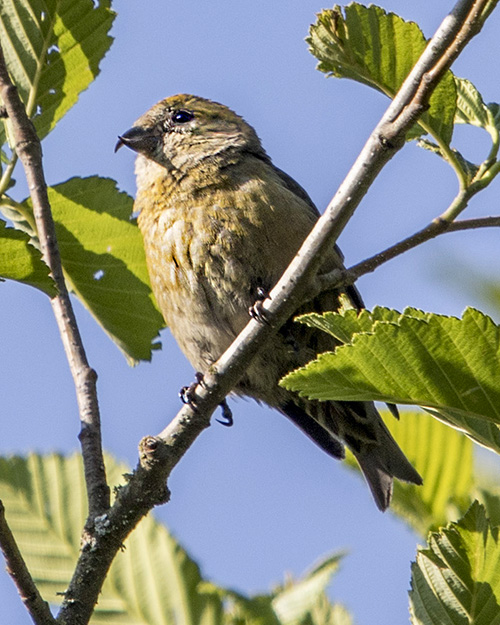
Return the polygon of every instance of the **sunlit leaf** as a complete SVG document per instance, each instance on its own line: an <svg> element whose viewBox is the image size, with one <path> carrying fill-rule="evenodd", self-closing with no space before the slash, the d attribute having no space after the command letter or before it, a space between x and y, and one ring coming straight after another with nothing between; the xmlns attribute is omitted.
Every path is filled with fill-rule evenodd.
<svg viewBox="0 0 500 625"><path fill-rule="evenodd" d="M473 84L469 81L465 79L455 77L457 92L457 108L455 116L455 122L473 125L484 129L489 133L492 138L493 142L498 142L498 138L500 126L495 116L496 112L496 105L486 105L483 100L481 95Z"/></svg>
<svg viewBox="0 0 500 625"><path fill-rule="evenodd" d="M485 128L491 123L491 114L483 101L482 97L474 85L468 80L461 78L455 77L457 92L457 108L455 118L456 122L470 124L479 127Z"/></svg>
<svg viewBox="0 0 500 625"><path fill-rule="evenodd" d="M283 588L276 592L273 602L273 607L282 625L301 625L309 617L325 592L333 574L338 570L339 564L344 555L342 553L329 556L323 560L301 579L292 583L285 584Z"/></svg>
<svg viewBox="0 0 500 625"><path fill-rule="evenodd" d="M311 26L310 35L307 39L312 54L319 60L318 69L334 77L349 78L370 86L393 98L419 58L427 43L423 34L417 24L405 21L394 13L389 13L374 5L366 6L353 2L344 7L344 14L339 6L320 12L315 24ZM425 132L430 132L447 144L451 141L456 103L455 86L452 73L448 71L444 76L430 98L430 109L420 117L421 125L412 129L407 138L414 138Z"/></svg>
<svg viewBox="0 0 500 625"><path fill-rule="evenodd" d="M439 532L430 534L428 548L419 550L416 563L412 565L412 578L410 596L411 621L413 625L494 625L500 623L500 546L498 540L498 529L492 527L486 516L483 506L475 502L460 521L450 524Z"/></svg>
<svg viewBox="0 0 500 625"><path fill-rule="evenodd" d="M310 398L324 400L375 400L392 403L421 406L442 420L467 433L478 442L498 452L500 447L500 330L489 317L474 309L467 309L461 319L409 309L403 314L378 308L371 313L364 311L358 316L353 310L343 315L327 313L320 325L323 330L327 323L333 336L341 336L346 344L338 348L335 353L325 353L305 367L291 373L282 380L283 386ZM316 323L317 316L309 316L309 323Z"/></svg>
<svg viewBox="0 0 500 625"><path fill-rule="evenodd" d="M0 4L0 36L8 68L14 82L27 109L28 116L32 117L39 137L43 138L54 127L57 122L76 102L79 94L89 86L99 72L99 64L113 41L108 34L115 15L110 8L110 0L17 0L3 0Z"/></svg>

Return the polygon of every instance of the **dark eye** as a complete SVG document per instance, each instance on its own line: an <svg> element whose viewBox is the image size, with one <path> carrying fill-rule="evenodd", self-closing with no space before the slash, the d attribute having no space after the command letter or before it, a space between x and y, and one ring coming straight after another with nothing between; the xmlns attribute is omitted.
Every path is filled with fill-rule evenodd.
<svg viewBox="0 0 500 625"><path fill-rule="evenodd" d="M182 124L186 123L190 121L194 118L194 114L191 112L187 110L180 109L180 110L175 111L172 116L172 120L176 123Z"/></svg>

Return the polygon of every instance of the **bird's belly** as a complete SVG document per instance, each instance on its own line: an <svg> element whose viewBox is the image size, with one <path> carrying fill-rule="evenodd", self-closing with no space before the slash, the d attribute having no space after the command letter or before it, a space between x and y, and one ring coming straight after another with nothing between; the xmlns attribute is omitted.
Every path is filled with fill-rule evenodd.
<svg viewBox="0 0 500 625"><path fill-rule="evenodd" d="M195 233L195 223L179 219L166 222L165 218L143 232L152 288L160 308L175 338L193 366L203 371L221 355L249 320L248 309L252 302L248 277L248 267L244 267L237 254L231 248L236 246L236 238L229 232L218 232L216 237L211 230L198 225Z"/></svg>
<svg viewBox="0 0 500 625"><path fill-rule="evenodd" d="M175 294L170 296L169 301L163 308L167 324L179 345L195 369L203 371L215 361L229 346L250 318L247 312L235 310L230 311L228 303L224 304L207 296L204 289L192 291L188 289L178 288Z"/></svg>

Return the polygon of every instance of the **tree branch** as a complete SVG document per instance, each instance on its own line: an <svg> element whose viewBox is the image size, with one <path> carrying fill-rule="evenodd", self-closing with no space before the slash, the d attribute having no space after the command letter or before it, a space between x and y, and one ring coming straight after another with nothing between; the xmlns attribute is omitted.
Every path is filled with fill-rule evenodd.
<svg viewBox="0 0 500 625"><path fill-rule="evenodd" d="M356 162L325 212L287 270L263 305L270 320L270 325L251 320L230 347L205 374L203 382L197 386L194 395L196 404L184 406L170 424L156 437L148 437L141 442L139 465L127 485L118 491L116 502L102 518L101 531L90 537L82 552L57 620L64 625L84 625L88 622L110 564L123 541L137 523L152 507L168 500L166 479L192 443L209 423L211 413L231 390L243 374L251 359L270 337L293 313L329 250L381 169L403 145L406 133L426 107L428 99L444 71L478 30L476 13L482 10L486 0L460 0L450 15L446 17L363 149Z"/></svg>
<svg viewBox="0 0 500 625"><path fill-rule="evenodd" d="M473 229L484 228L496 227L500 227L500 216L489 216L491 217L486 217L466 219L457 221L450 223L446 232L454 232Z"/></svg>
<svg viewBox="0 0 500 625"><path fill-rule="evenodd" d="M445 233L488 227L500 227L500 217L485 217L479 218L449 222L440 218L435 219L423 229L367 259L345 270L337 269L327 274L318 276L316 288L312 296L318 295L320 292L352 284L361 276L370 273L383 264L429 240Z"/></svg>
<svg viewBox="0 0 500 625"><path fill-rule="evenodd" d="M10 79L2 49L0 45L0 93L7 116L11 124L15 143L15 150L23 165L32 201L34 216L43 257L50 270L59 292L51 301L75 385L81 423L80 439L81 443L88 497L89 511L89 520L109 509L109 489L106 480L102 449L100 419L96 388L96 374L88 363L65 281L57 241L55 229L47 193L47 187L42 166L42 153L39 139L16 89Z"/></svg>
<svg viewBox="0 0 500 625"><path fill-rule="evenodd" d="M21 598L36 625L55 625L56 622L51 613L48 603L43 600L35 584L20 552L16 542L5 517L5 509L2 501L0 501L0 547L5 558L7 571L12 578L17 588Z"/></svg>

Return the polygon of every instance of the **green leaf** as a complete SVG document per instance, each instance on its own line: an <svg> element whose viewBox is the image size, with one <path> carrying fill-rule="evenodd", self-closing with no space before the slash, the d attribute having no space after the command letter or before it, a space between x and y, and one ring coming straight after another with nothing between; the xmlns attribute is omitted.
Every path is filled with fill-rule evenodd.
<svg viewBox="0 0 500 625"><path fill-rule="evenodd" d="M499 127L498 120L494 119L496 111L495 106L485 104L481 95L472 83L466 79L455 77L457 92L457 107L455 115L455 123L461 123L468 124L485 129L491 136L494 143L498 143Z"/></svg>
<svg viewBox="0 0 500 625"><path fill-rule="evenodd" d="M353 625L346 610L328 601L325 590L343 555L338 554L325 558L309 573L297 582L287 581L284 585L268 595L245 596L232 590L221 588L203 579L198 566L160 523L150 515L142 520L125 542L124 547L116 556L102 590L92 620L93 624L120 625L171 625L178 622L187 625L343 625ZM86 515L86 491L81 457L76 454L69 457L53 454L45 456L31 454L27 457L0 458L0 496L5 506L7 519L29 568L44 598L52 604L60 604L62 591L67 587L79 554L80 534ZM105 460L109 483L119 487L128 472L127 468L107 456ZM104 515L100 520L104 527L107 521Z"/></svg>
<svg viewBox="0 0 500 625"><path fill-rule="evenodd" d="M17 0L3 0L0 4L0 36L8 68L14 82L27 109L28 116L32 117L39 137L43 138L54 127L57 122L76 102L79 94L89 86L99 72L99 64L110 46L113 39L107 34L116 15L110 8L110 0Z"/></svg>
<svg viewBox="0 0 500 625"><path fill-rule="evenodd" d="M6 226L5 222L0 219L0 277L15 280L36 287L51 296L57 295L57 290L53 281L49 274L49 269L42 259L40 252L28 242L30 237L24 233Z"/></svg>
<svg viewBox="0 0 500 625"><path fill-rule="evenodd" d="M6 508L6 516L29 568L44 598L54 605L61 601L60 594L67 586L79 553L80 536L86 513L85 483L82 464L78 454L66 458L55 454L44 456L32 454L27 458L0 459L0 496ZM216 592L198 591L202 580L198 566L169 534L165 527L156 522L152 516L147 516L125 542L125 547L116 557L99 598L91 623L111 625L170 625L175 622L190 625L216 625L222 622L222 604ZM123 483L122 474L127 472L127 468L106 457L107 474L112 484Z"/></svg>
<svg viewBox="0 0 500 625"><path fill-rule="evenodd" d="M31 212L27 214L23 209L23 207L15 202L10 198L5 197L4 201L0 205L0 211L7 220L17 230L19 230L28 235L28 239L33 246L39 249L39 241L36 229L34 218Z"/></svg>
<svg viewBox="0 0 500 625"><path fill-rule="evenodd" d="M387 13L382 8L371 5L367 7L353 2L344 8L345 18L339 6L320 12L316 23L310 27L310 35L307 39L311 53L319 60L318 69L330 76L341 78L349 78L370 86L393 98L419 58L427 43L423 34L417 24L405 21L393 13ZM429 131L448 145L452 136L456 102L455 86L452 73L448 70L430 98L430 109L420 117L419 127L414 127L408 135L409 140Z"/></svg>
<svg viewBox="0 0 500 625"><path fill-rule="evenodd" d="M296 581L289 579L270 594L248 597L231 589L219 588L211 584L205 584L206 588L217 593L226 606L226 622L231 625L351 625L347 611L338 605L332 605L326 596L326 590L333 574L337 571L343 554L339 553L324 558L308 573L302 578Z"/></svg>
<svg viewBox="0 0 500 625"><path fill-rule="evenodd" d="M498 541L498 529L492 527L486 516L484 508L476 501L460 521L450 524L439 532L430 535L428 549L419 549L416 562L412 566L412 578L410 596L411 621L413 625L498 625L500 621L500 547Z"/></svg>
<svg viewBox="0 0 500 625"><path fill-rule="evenodd" d="M483 101L482 97L474 85L468 80L459 77L455 77L455 81L457 90L457 109L455 115L455 123L464 123L474 125L478 127L486 128L491 122L491 113Z"/></svg>
<svg viewBox="0 0 500 625"><path fill-rule="evenodd" d="M492 116L492 120L496 127L500 132L500 105L497 103L489 103L487 106Z"/></svg>
<svg viewBox="0 0 500 625"><path fill-rule="evenodd" d="M353 309L346 311L341 314L331 312L327 312L323 314L315 313L305 314L297 317L296 321L331 334L335 338L342 343L350 343L353 339L354 335L360 333L368 333L372 332L375 322L388 322L397 323L401 315L398 311L377 306L370 312L365 309L360 312ZM425 316L425 313L412 309L412 313L416 316L420 313Z"/></svg>
<svg viewBox="0 0 500 625"><path fill-rule="evenodd" d="M325 593L332 576L338 570L340 561L345 556L342 552L325 558L300 580L295 582L288 582L283 588L276 592L273 601L273 607L282 625L300 625L306 622Z"/></svg>
<svg viewBox="0 0 500 625"><path fill-rule="evenodd" d="M249 597L231 589L221 588L209 583L207 583L201 586L202 591L205 588L217 593L225 607L224 625L281 625L272 606L272 595L268 595L262 594Z"/></svg>
<svg viewBox="0 0 500 625"><path fill-rule="evenodd" d="M462 319L407 309L403 315L384 309L376 309L373 314L364 310L359 316L353 311L349 311L343 316L328 312L324 317L331 326L330 331L333 336L343 332L350 342L336 349L335 353L326 353L304 367L287 375L282 381L282 386L313 399L355 401L376 400L391 403L419 405L441 420L465 432L478 442L496 451L500 452L500 331L490 318L475 309L466 309Z"/></svg>
<svg viewBox="0 0 500 625"><path fill-rule="evenodd" d="M151 349L157 348L159 344L152 345L164 323L163 317L157 308L150 287L141 235L136 225L131 219L133 199L124 192L118 192L114 180L95 177L83 178L74 178L48 189L63 266L70 287L127 357L131 361L151 359ZM28 198L24 203L27 209L31 209L31 202Z"/></svg>
<svg viewBox="0 0 500 625"><path fill-rule="evenodd" d="M411 463L423 477L423 486L418 486L396 480L390 511L405 520L416 532L425 537L429 531L458 518L466 511L471 502L471 493L475 487L474 473L473 444L471 440L455 430L421 412L402 411L400 420L395 419L387 412L382 413L387 426ZM353 455L349 453L347 458L348 466L359 472L359 466Z"/></svg>

